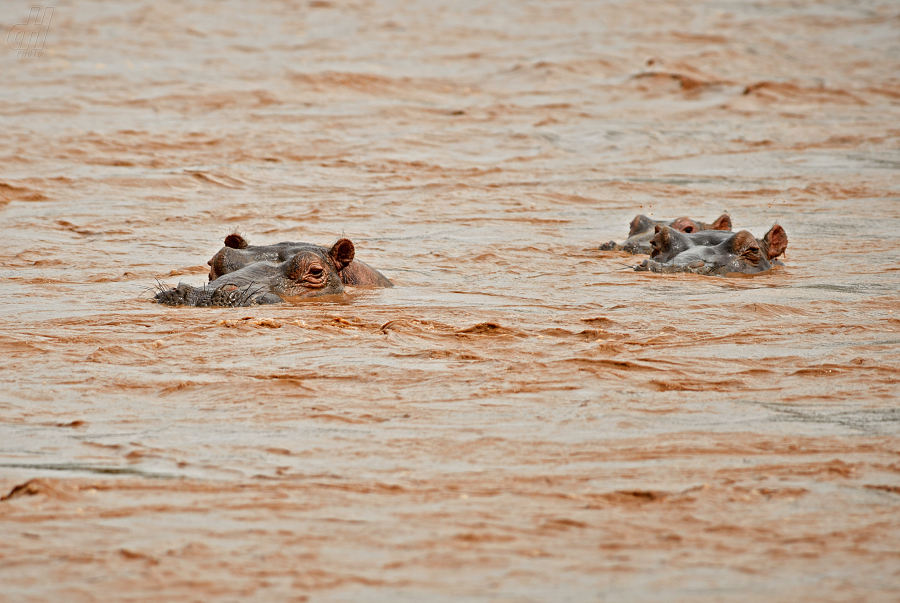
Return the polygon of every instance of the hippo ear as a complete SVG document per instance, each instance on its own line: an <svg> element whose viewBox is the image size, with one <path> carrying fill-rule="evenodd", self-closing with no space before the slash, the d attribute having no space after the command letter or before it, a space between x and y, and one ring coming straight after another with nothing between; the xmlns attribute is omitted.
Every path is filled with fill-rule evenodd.
<svg viewBox="0 0 900 603"><path fill-rule="evenodd" d="M232 233L226 237L224 243L225 247L236 249L242 249L247 248L248 244L244 238L240 235L236 233Z"/></svg>
<svg viewBox="0 0 900 603"><path fill-rule="evenodd" d="M630 223L629 237L641 232L647 231L652 227L654 223L651 219L644 215L637 215Z"/></svg>
<svg viewBox="0 0 900 603"><path fill-rule="evenodd" d="M730 216L727 214L721 214L713 223L709 225L709 229L714 230L732 231L732 222Z"/></svg>
<svg viewBox="0 0 900 603"><path fill-rule="evenodd" d="M767 249L767 254L769 259L774 259L785 252L788 241L787 236L783 228L776 223L766 234L763 238L763 242Z"/></svg>
<svg viewBox="0 0 900 603"><path fill-rule="evenodd" d="M353 261L355 253L355 249L353 243L348 239L342 238L335 243L329 252L329 254L333 261L338 271L343 269Z"/></svg>

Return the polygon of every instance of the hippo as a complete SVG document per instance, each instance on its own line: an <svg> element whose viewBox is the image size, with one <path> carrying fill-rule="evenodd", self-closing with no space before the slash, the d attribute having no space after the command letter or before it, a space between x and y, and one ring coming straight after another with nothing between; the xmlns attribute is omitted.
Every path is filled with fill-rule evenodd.
<svg viewBox="0 0 900 603"><path fill-rule="evenodd" d="M659 225L655 227L655 234L651 242L651 258L643 261L635 270L668 273L684 272L716 276L727 276L733 274L755 274L768 271L775 265L784 265L776 259L785 252L788 241L786 233L780 225L776 224L760 239L756 239L749 231L682 233L668 226Z"/></svg>
<svg viewBox="0 0 900 603"><path fill-rule="evenodd" d="M271 245L251 246L240 234L234 233L225 237L224 246L206 263L210 266L209 279L210 283L222 276L259 261L270 261L283 262L302 251L314 250L325 251L321 246L302 242L283 242ZM351 249L350 261L337 270L344 285L361 286L393 287L392 283L378 271L359 260L354 259Z"/></svg>
<svg viewBox="0 0 900 603"><path fill-rule="evenodd" d="M342 276L354 262L355 247L349 239L340 239L330 248L307 243L288 243L270 246L289 251L280 252L264 251L259 261L251 257L235 256L244 263L224 261L231 257L227 252L223 262L213 262L226 249L222 250L209 262L214 271L216 265L224 266L229 270L220 274L211 270L209 283L203 286L195 287L184 283L172 288L161 287L155 297L156 302L168 305L239 307L316 298L344 293L345 284L385 286L393 286L386 278L375 270L362 264L356 271L351 270L346 282ZM243 249L253 249L245 244Z"/></svg>
<svg viewBox="0 0 900 603"><path fill-rule="evenodd" d="M654 220L644 215L638 215L631 221L628 239L621 246L613 241L600 245L599 250L620 250L634 254L644 253L649 254L651 250L650 243L655 234L655 226L668 226L678 231L690 234L702 231L712 230L717 231L731 231L732 227L731 217L727 214L723 214L714 221L708 224L685 217L681 217L674 220Z"/></svg>

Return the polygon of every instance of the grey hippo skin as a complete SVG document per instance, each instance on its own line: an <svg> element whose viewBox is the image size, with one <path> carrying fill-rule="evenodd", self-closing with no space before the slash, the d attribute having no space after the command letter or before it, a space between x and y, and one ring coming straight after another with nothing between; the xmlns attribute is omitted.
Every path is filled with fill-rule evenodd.
<svg viewBox="0 0 900 603"><path fill-rule="evenodd" d="M784 253L788 242L787 235L782 227L776 223L762 239L756 239L749 231L729 232L707 231L695 233L684 233L667 226L657 226L651 244L651 258L641 263L635 270L668 273L684 272L715 276L726 276L732 274L754 274L768 271L775 265L784 265L775 258Z"/></svg>
<svg viewBox="0 0 900 603"><path fill-rule="evenodd" d="M727 214L723 214L709 224L686 217L681 217L674 220L654 220L644 215L638 215L632 220L628 237L626 241L620 245L612 241L600 245L599 250L620 250L634 254L644 253L649 254L651 250L650 243L655 234L655 227L660 226L668 226L678 231L690 234L706 230L725 231L731 231L732 227L731 217Z"/></svg>
<svg viewBox="0 0 900 603"><path fill-rule="evenodd" d="M173 288L162 288L155 297L156 302L169 305L241 307L250 305L279 303L285 300L309 299L344 293L344 285L393 286L386 278L374 269L354 261L355 247L349 239L338 240L331 248L305 243L282 243L270 246L251 247L238 235L230 235L226 240L226 247L221 250L208 262L211 267L210 282L204 286L196 287L183 283ZM229 243L239 246L229 248Z"/></svg>

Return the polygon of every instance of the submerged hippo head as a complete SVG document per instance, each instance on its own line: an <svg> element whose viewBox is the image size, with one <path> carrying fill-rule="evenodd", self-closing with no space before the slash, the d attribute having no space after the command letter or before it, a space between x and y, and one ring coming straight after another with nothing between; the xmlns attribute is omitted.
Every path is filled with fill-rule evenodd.
<svg viewBox="0 0 900 603"><path fill-rule="evenodd" d="M202 287L194 287L181 283L177 287L160 291L156 296L156 301L169 305L216 306L246 306L256 304L277 303L285 299L293 300L306 299L339 294L344 291L344 285L339 272L354 260L355 248L349 239L341 239L329 249L313 245L301 250L282 262L263 260L255 262L221 276Z"/></svg>
<svg viewBox="0 0 900 603"><path fill-rule="evenodd" d="M776 223L762 239L757 239L746 230L735 233L722 232L681 233L667 226L659 227L651 243L651 260L646 260L635 270L648 270L656 272L685 272L721 276L735 273L752 274L770 270L776 258L786 250L787 236L782 227Z"/></svg>
<svg viewBox="0 0 900 603"><path fill-rule="evenodd" d="M209 278L211 282L225 275L260 261L284 262L301 252L332 253L323 246L302 242L282 242L270 245L252 246L239 234L233 233L225 238L224 245L207 263L210 267ZM393 287L392 283L378 271L351 256L349 260L334 263L344 285L364 286Z"/></svg>
<svg viewBox="0 0 900 603"><path fill-rule="evenodd" d="M674 220L654 220L645 215L638 215L631 221L628 238L621 246L611 241L600 246L600 250L615 250L620 249L629 253L651 253L650 243L655 234L657 228L667 226L677 231L690 234L702 231L714 230L719 231L730 231L732 227L731 217L727 214L723 214L709 224L686 217L681 217Z"/></svg>

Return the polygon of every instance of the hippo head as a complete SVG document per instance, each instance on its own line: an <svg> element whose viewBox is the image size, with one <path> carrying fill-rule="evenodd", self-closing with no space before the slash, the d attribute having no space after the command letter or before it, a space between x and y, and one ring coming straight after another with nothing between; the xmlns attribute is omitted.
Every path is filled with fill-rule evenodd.
<svg viewBox="0 0 900 603"><path fill-rule="evenodd" d="M171 288L162 284L155 297L157 302L170 305L241 307L257 304L279 303L284 300L292 301L341 294L345 289L340 273L353 261L355 250L353 243L347 239L340 239L330 249L316 245L299 244L291 248L291 255L282 261L281 256L283 249L277 247L273 252L265 247L261 253L254 252L253 248L225 246L209 263L213 272L225 266L244 264L219 276L204 286L196 287L183 283ZM230 251L237 253L247 251L246 255L230 255Z"/></svg>
<svg viewBox="0 0 900 603"><path fill-rule="evenodd" d="M784 252L787 244L787 237L782 227L776 224L763 238L758 240L749 231L729 232L705 231L700 233L686 234L665 226L658 227L651 243L651 259L644 262L642 269L658 272L688 272L723 276L735 273L750 274L764 272L771 268L776 257Z"/></svg>
<svg viewBox="0 0 900 603"><path fill-rule="evenodd" d="M339 273L354 260L355 250L353 243L348 239L340 239L329 249L312 247L298 252L291 258L279 265L282 277L279 282L273 286L273 290L282 297L298 299L309 298L342 293L345 289Z"/></svg>

